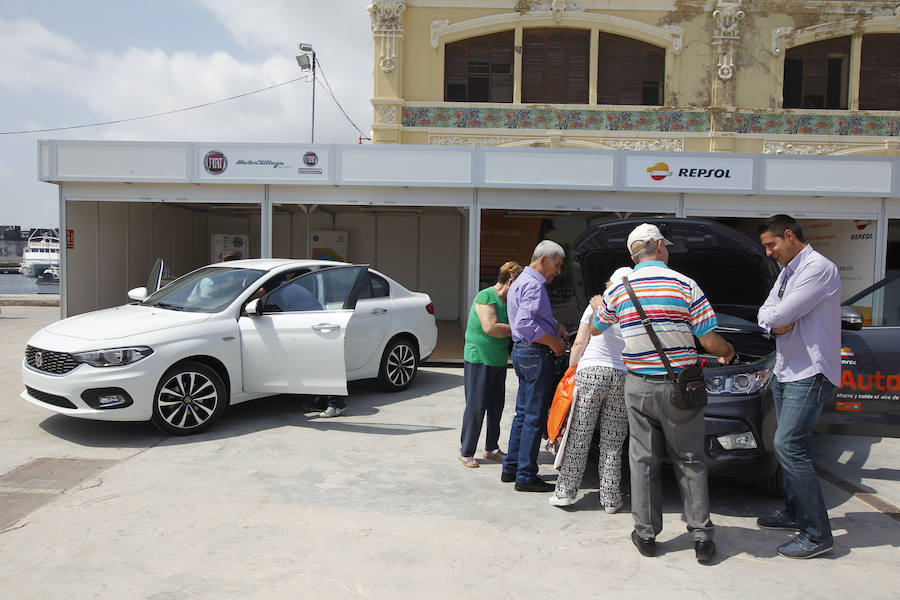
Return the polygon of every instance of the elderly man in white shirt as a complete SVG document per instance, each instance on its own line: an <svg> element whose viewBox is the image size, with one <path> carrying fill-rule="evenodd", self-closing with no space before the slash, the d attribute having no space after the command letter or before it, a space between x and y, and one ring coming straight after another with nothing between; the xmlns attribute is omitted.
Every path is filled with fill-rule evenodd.
<svg viewBox="0 0 900 600"><path fill-rule="evenodd" d="M821 489L810 455L810 438L823 406L840 382L840 316L841 284L837 267L807 243L797 221L787 215L780 214L769 218L760 229L760 239L768 255L784 267L758 314L759 325L776 336L775 380L772 387L778 424L775 436L775 453L784 471L785 509L775 515L759 518L756 523L763 528L799 531L794 539L778 548L779 554L791 558L810 558L825 553L833 547L833 538Z"/></svg>

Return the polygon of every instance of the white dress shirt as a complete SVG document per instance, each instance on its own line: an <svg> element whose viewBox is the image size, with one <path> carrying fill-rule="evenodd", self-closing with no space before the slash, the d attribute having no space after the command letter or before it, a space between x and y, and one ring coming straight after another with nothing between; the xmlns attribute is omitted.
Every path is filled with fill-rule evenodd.
<svg viewBox="0 0 900 600"><path fill-rule="evenodd" d="M838 269L833 263L807 245L784 267L758 314L758 323L762 328L769 330L795 323L794 329L776 338L776 353L775 374L780 382L798 381L821 373L836 386L840 385L841 364L840 359L841 337L840 305L841 299L841 284Z"/></svg>

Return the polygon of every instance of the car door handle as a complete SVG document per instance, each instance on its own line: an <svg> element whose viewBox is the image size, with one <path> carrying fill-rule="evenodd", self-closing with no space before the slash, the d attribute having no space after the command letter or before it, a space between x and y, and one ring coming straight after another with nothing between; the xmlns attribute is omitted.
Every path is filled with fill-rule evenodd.
<svg viewBox="0 0 900 600"><path fill-rule="evenodd" d="M387 309L383 308L373 308L370 312L370 314L382 314L387 312Z"/></svg>
<svg viewBox="0 0 900 600"><path fill-rule="evenodd" d="M316 331L323 331L340 330L341 326L338 324L334 324L323 323L312 326L312 329Z"/></svg>

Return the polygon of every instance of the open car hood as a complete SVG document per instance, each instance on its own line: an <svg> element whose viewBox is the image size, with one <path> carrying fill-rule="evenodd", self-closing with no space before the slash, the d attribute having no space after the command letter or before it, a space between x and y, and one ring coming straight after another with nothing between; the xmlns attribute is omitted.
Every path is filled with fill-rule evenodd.
<svg viewBox="0 0 900 600"><path fill-rule="evenodd" d="M577 302L584 307L592 296L603 291L608 278L615 268L634 265L626 249L627 235L640 223L650 223L658 226L663 235L675 245L669 247L669 266L695 280L704 292L716 311L731 314L755 323L757 309L765 300L779 272L778 264L766 255L763 246L757 241L724 224L700 218L646 217L603 222L590 227L573 242L571 250Z"/></svg>

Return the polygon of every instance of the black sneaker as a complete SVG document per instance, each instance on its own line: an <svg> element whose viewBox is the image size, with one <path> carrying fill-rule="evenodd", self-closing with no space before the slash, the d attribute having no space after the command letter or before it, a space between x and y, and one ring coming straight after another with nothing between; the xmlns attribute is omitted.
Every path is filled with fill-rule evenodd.
<svg viewBox="0 0 900 600"><path fill-rule="evenodd" d="M784 530L797 530L799 529L795 521L790 518L782 511L781 511L774 515L765 517L761 517L757 519L757 525L762 528Z"/></svg>
<svg viewBox="0 0 900 600"><path fill-rule="evenodd" d="M516 472L508 473L504 471L501 471L500 481L506 483L515 482L516 478Z"/></svg>
<svg viewBox="0 0 900 600"><path fill-rule="evenodd" d="M555 485L545 481L539 477L536 476L529 481L521 483L517 482L515 484L515 490L521 492L551 492L555 490Z"/></svg>

